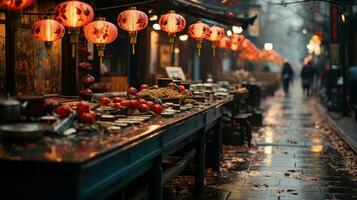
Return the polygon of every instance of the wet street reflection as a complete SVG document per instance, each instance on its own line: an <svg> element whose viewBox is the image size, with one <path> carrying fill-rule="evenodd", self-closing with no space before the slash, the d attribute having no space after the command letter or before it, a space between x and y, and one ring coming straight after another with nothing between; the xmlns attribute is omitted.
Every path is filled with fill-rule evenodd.
<svg viewBox="0 0 357 200"><path fill-rule="evenodd" d="M357 199L357 161L356 156L324 121L316 109L316 101L312 98L303 98L299 88L294 88L293 92L289 97L285 97L281 91L274 96L265 100L262 106L264 111L264 125L255 131L254 138L256 148L249 150L245 147L239 146L224 146L224 157L221 164L222 168L219 174L215 173L210 170L207 171L206 190L203 195L197 196L185 193L189 190L176 185L172 186L176 192L176 199L182 194L182 199L229 199L234 200L261 199L312 199L316 200L333 199ZM193 180L188 178L184 181L189 182Z"/></svg>

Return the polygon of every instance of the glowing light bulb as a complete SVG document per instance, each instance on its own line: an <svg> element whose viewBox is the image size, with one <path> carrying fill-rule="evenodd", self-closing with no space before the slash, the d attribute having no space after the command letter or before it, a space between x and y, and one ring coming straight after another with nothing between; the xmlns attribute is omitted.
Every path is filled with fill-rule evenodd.
<svg viewBox="0 0 357 200"><path fill-rule="evenodd" d="M243 32L243 28L240 26L233 26L232 29L233 33L239 34Z"/></svg>
<svg viewBox="0 0 357 200"><path fill-rule="evenodd" d="M186 34L182 35L179 36L179 40L183 41L187 41L188 39L188 35Z"/></svg>
<svg viewBox="0 0 357 200"><path fill-rule="evenodd" d="M153 29L159 31L157 30L161 30L161 28L159 24L158 23L154 23L156 24L153 24Z"/></svg>
<svg viewBox="0 0 357 200"><path fill-rule="evenodd" d="M271 43L265 43L264 45L264 49L268 51L274 50L273 49L273 44Z"/></svg>

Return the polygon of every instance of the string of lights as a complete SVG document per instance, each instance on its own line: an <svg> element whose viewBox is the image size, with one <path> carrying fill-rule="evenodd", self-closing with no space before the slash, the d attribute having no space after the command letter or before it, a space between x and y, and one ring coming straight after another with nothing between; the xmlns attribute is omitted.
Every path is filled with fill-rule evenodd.
<svg viewBox="0 0 357 200"><path fill-rule="evenodd" d="M116 6L107 7L99 8L95 8L94 11L99 11L115 9L129 7L131 7L139 5L146 4L156 1L157 0L146 0L148 1L143 1L134 3L124 4ZM49 16L54 14L50 12L44 13L40 13L26 12L21 13L24 15L45 15Z"/></svg>

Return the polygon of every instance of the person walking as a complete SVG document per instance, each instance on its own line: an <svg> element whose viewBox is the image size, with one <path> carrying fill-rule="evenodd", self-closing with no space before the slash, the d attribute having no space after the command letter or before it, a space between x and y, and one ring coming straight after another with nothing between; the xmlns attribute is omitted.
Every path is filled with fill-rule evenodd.
<svg viewBox="0 0 357 200"><path fill-rule="evenodd" d="M350 102L352 106L357 106L357 66L353 66L349 68L347 74L347 78L348 86L350 93L351 98L350 99L351 102Z"/></svg>
<svg viewBox="0 0 357 200"><path fill-rule="evenodd" d="M314 76L314 70L312 61L308 61L308 63L307 64L303 66L300 76L302 81L302 86L304 95L309 96L311 95L311 85L313 84Z"/></svg>
<svg viewBox="0 0 357 200"><path fill-rule="evenodd" d="M285 95L287 95L289 94L289 90L290 84L294 76L294 72L290 64L291 63L285 62L283 67L281 75L283 84L283 88Z"/></svg>

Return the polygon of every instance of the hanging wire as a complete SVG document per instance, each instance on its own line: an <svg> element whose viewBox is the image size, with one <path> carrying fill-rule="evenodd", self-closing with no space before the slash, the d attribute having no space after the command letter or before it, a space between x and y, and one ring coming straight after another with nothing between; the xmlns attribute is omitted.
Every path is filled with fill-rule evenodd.
<svg viewBox="0 0 357 200"><path fill-rule="evenodd" d="M94 11L99 11L115 9L127 7L130 7L143 4L147 4L158 0L146 0L148 1L144 1L135 3L126 4L115 6L99 8L94 9ZM50 12L44 13L40 13L28 12L24 12L20 14L25 15L35 15L39 16L44 15L53 15L53 13L48 13Z"/></svg>
<svg viewBox="0 0 357 200"><path fill-rule="evenodd" d="M113 9L121 8L126 7L130 7L138 5L150 3L155 1L157 0L146 0L148 1L144 1L135 3L126 4L117 6L108 7L93 9L96 11L108 10Z"/></svg>
<svg viewBox="0 0 357 200"><path fill-rule="evenodd" d="M357 2L353 1L346 1L328 0L298 0L285 2L285 1L280 2L276 2L269 0L262 0L265 2L272 5L276 5L285 6L291 4L309 3L310 2L323 2L336 4L345 5L357 5Z"/></svg>
<svg viewBox="0 0 357 200"><path fill-rule="evenodd" d="M314 2L324 2L336 4L347 5L357 5L357 2L352 1L344 2L333 0L301 0L291 1L287 2L283 1L279 3L280 2L276 2L269 0L262 0L265 2L269 4L274 5L285 6L291 4L296 4ZM121 5L94 9L94 11L99 11L115 9L126 7L136 6L137 5L146 4L157 1L158 0L149 0L145 1L133 3ZM26 12L21 13L24 15L53 15L53 13L40 13Z"/></svg>

